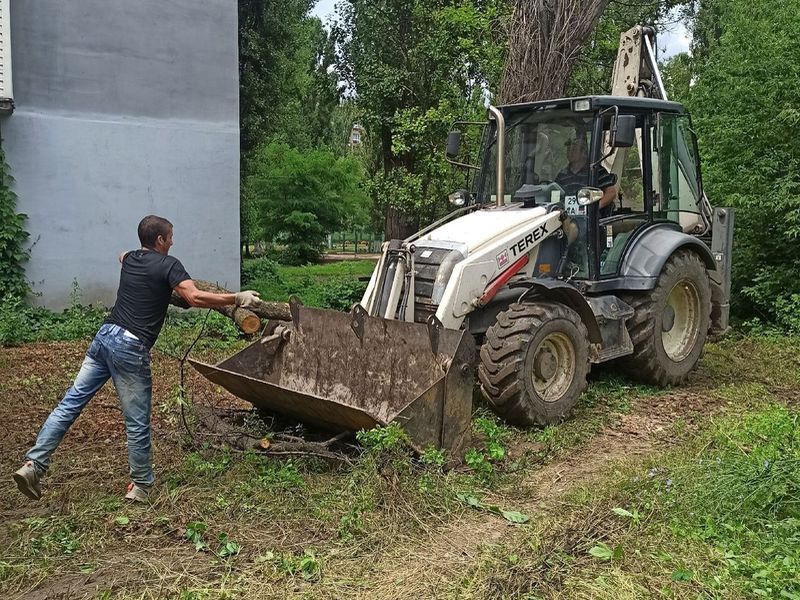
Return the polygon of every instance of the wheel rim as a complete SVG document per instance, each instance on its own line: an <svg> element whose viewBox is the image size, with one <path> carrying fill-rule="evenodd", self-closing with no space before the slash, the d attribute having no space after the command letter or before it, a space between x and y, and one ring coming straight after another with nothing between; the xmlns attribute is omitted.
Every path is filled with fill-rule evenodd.
<svg viewBox="0 0 800 600"><path fill-rule="evenodd" d="M576 353L573 344L565 334L559 333L551 333L544 338L534 352L532 359L531 377L534 390L545 402L554 402L560 399L570 387L575 376L576 366Z"/></svg>
<svg viewBox="0 0 800 600"><path fill-rule="evenodd" d="M700 313L700 298L696 287L691 281L683 280L677 283L669 293L665 307L661 317L662 343L665 352L672 361L679 362L685 359L694 349L699 335Z"/></svg>

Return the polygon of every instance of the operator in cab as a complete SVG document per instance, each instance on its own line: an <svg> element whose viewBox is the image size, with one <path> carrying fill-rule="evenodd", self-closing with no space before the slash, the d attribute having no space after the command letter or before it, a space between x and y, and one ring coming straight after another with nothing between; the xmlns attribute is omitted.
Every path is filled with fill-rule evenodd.
<svg viewBox="0 0 800 600"><path fill-rule="evenodd" d="M574 196L582 188L589 185L589 169L588 148L585 136L578 132L574 138L570 138L566 141L568 165L557 174L555 181L564 189L567 196ZM604 192L599 202L600 218L610 216L614 207L614 201L617 195L616 178L602 165L597 165L598 187Z"/></svg>

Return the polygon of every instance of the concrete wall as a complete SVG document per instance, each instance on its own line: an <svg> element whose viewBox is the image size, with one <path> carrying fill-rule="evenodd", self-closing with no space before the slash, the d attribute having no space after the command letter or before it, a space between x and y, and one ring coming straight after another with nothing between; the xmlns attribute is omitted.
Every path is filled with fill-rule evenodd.
<svg viewBox="0 0 800 600"><path fill-rule="evenodd" d="M73 279L83 288L83 302L113 303L119 278L118 252L139 247L135 229L142 216L152 213L166 217L175 225L175 244L171 253L181 259L192 277L211 280L239 289L239 161L237 4L228 0L82 0L78 2L40 0L11 3L12 47L15 112L1 121L4 150L15 182L19 211L29 215L27 226L33 245L26 272L35 292L42 294L34 300L55 310L69 304Z"/></svg>

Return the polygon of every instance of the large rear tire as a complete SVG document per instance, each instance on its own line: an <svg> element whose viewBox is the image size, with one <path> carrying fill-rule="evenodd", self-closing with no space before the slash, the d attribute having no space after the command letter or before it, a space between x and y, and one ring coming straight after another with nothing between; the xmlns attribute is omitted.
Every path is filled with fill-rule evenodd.
<svg viewBox="0 0 800 600"><path fill-rule="evenodd" d="M709 330L711 309L711 293L709 280L704 263L696 253L688 250L679 250L670 257L663 268L655 288L651 291L639 294L625 294L623 300L634 308L634 315L627 324L634 347L634 353L622 361L631 376L647 383L663 386L680 384L685 381L698 362Z"/></svg>
<svg viewBox="0 0 800 600"><path fill-rule="evenodd" d="M509 309L498 314L496 322L488 329L481 349L478 373L483 395L492 405L495 411L510 423L520 426L545 425L560 422L574 406L587 385L586 378L590 368L588 332L579 315L572 309L557 303L541 302L537 303L512 304Z"/></svg>

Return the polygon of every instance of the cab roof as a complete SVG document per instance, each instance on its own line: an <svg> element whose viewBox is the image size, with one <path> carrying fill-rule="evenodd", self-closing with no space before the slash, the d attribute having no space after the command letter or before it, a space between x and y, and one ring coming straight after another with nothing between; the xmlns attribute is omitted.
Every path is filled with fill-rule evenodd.
<svg viewBox="0 0 800 600"><path fill-rule="evenodd" d="M635 112L666 112L682 114L686 111L680 103L659 99L636 97L599 95L597 96L587 96L553 99L533 102L503 105L498 108L504 112L513 112L533 110L570 109L575 101L582 100L589 100L591 108L587 112L593 112L597 110L616 105L622 110L626 109Z"/></svg>

